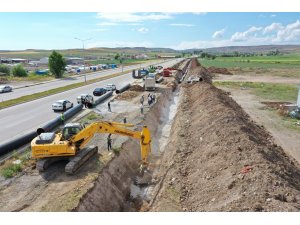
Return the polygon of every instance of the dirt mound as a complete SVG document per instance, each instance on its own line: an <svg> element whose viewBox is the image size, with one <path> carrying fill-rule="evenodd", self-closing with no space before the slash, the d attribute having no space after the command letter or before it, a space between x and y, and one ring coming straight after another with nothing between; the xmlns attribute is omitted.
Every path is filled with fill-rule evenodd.
<svg viewBox="0 0 300 225"><path fill-rule="evenodd" d="M232 75L232 73L226 68L225 68L210 67L206 69L211 73L214 73L228 75Z"/></svg>
<svg viewBox="0 0 300 225"><path fill-rule="evenodd" d="M277 110L278 114L282 116L287 116L289 115L289 111L286 106L287 105L293 104L289 102L260 102L265 105L266 105L266 108L274 109Z"/></svg>
<svg viewBox="0 0 300 225"><path fill-rule="evenodd" d="M130 91L143 92L144 90L144 88L142 86L138 85L132 85L129 89Z"/></svg>
<svg viewBox="0 0 300 225"><path fill-rule="evenodd" d="M135 91L128 90L118 95L117 96L115 99L118 100L125 100L132 99L138 96L139 94L139 92Z"/></svg>
<svg viewBox="0 0 300 225"><path fill-rule="evenodd" d="M169 143L162 160L159 176L161 181L156 197L150 205L150 211L300 211L300 167L298 163L287 155L282 148L273 143L271 136L264 128L255 124L238 104L230 98L227 94L208 83L202 82L183 89L183 96L173 125ZM198 67L192 71L202 71Z"/></svg>

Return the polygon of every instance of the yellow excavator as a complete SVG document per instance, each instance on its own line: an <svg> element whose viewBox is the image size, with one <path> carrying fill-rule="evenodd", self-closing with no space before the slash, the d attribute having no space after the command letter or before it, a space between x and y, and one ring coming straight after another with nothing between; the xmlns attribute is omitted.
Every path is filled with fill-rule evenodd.
<svg viewBox="0 0 300 225"><path fill-rule="evenodd" d="M61 160L69 160L64 170L68 174L73 174L91 157L98 152L98 147L94 146L85 147L86 145L96 133L105 133L114 134L131 137L140 140L142 168L146 168L148 163L147 158L151 151L151 135L149 130L145 125L140 132L125 128L128 127L135 127L131 124L120 123L105 121L100 121L91 124L85 127L85 126L79 123L69 123L65 125L61 133L45 133L44 130L40 128L37 130L38 136L32 140L31 145L32 157L38 160L36 166L39 171L44 171L54 162Z"/></svg>

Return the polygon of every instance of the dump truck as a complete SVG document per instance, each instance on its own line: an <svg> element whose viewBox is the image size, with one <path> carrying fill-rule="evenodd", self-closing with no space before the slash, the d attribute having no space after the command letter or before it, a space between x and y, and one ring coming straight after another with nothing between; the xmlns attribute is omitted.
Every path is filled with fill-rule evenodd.
<svg viewBox="0 0 300 225"><path fill-rule="evenodd" d="M156 89L156 77L154 73L150 73L145 77L144 82L144 86L146 91L150 91L149 90L151 91Z"/></svg>

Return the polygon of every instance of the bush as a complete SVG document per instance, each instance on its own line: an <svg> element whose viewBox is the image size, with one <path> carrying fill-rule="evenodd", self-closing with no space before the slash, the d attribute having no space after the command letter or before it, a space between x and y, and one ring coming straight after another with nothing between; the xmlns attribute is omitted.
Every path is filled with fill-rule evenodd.
<svg viewBox="0 0 300 225"><path fill-rule="evenodd" d="M3 73L8 76L10 75L10 68L8 66L0 64L0 73Z"/></svg>
<svg viewBox="0 0 300 225"><path fill-rule="evenodd" d="M27 72L26 71L23 67L22 65L18 65L14 67L12 71L13 75L19 77L24 77L28 76Z"/></svg>

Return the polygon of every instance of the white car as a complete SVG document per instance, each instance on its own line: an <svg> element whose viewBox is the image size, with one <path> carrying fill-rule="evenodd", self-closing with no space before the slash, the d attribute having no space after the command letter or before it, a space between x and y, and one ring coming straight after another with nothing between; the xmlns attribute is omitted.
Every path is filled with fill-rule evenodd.
<svg viewBox="0 0 300 225"><path fill-rule="evenodd" d="M81 94L75 99L77 99L77 103L79 104L83 102L82 101L83 99L87 101L89 103L93 103L93 96L92 96L88 94Z"/></svg>
<svg viewBox="0 0 300 225"><path fill-rule="evenodd" d="M52 107L53 111L66 111L68 109L73 107L73 103L67 100L60 100L56 101L56 102L52 104Z"/></svg>
<svg viewBox="0 0 300 225"><path fill-rule="evenodd" d="M112 84L107 84L105 88L107 91L115 91L116 89L116 85Z"/></svg>
<svg viewBox="0 0 300 225"><path fill-rule="evenodd" d="M12 87L11 87L7 85L3 85L1 86L0 87L0 93L9 92L13 91L12 90Z"/></svg>

